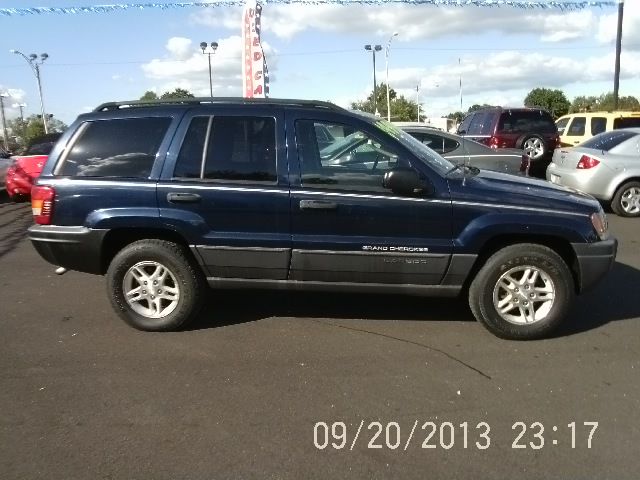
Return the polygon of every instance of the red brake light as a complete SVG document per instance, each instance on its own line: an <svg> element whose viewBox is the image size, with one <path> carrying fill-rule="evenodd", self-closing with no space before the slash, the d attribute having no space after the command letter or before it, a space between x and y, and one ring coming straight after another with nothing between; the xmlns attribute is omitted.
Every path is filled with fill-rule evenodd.
<svg viewBox="0 0 640 480"><path fill-rule="evenodd" d="M47 225L51 223L51 219L55 194L54 188L47 186L36 186L38 185L32 187L31 194L31 205L35 223L42 225Z"/></svg>
<svg viewBox="0 0 640 480"><path fill-rule="evenodd" d="M490 148L494 148L497 149L499 145L499 139L495 136L491 136L491 137L489 140L488 145Z"/></svg>
<svg viewBox="0 0 640 480"><path fill-rule="evenodd" d="M578 169L589 169L597 166L600 162L600 161L594 158L590 157L586 155L583 155L580 159L576 167Z"/></svg>

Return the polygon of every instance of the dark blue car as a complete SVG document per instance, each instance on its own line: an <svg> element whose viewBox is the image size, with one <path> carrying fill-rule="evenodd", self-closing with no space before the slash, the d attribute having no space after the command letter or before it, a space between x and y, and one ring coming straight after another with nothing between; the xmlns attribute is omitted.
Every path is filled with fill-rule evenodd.
<svg viewBox="0 0 640 480"><path fill-rule="evenodd" d="M136 328L155 331L181 328L199 312L208 286L219 288L275 288L411 294L430 296L467 296L473 313L491 332L503 338L526 339L548 335L567 315L573 299L604 276L614 261L617 241L609 236L603 208L591 197L535 179L522 178L451 163L393 125L322 102L292 100L204 99L161 103L113 102L80 116L57 143L31 195L36 224L28 233L36 249L46 260L61 268L106 275L113 307L123 319Z"/></svg>

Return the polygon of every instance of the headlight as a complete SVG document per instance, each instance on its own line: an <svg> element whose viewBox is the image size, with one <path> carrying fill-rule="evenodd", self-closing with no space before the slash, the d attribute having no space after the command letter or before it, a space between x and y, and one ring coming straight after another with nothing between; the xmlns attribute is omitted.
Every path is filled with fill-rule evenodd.
<svg viewBox="0 0 640 480"><path fill-rule="evenodd" d="M599 211L594 213L590 215L591 222L600 240L606 240L609 236L608 226L608 222L605 214L602 208L600 208Z"/></svg>

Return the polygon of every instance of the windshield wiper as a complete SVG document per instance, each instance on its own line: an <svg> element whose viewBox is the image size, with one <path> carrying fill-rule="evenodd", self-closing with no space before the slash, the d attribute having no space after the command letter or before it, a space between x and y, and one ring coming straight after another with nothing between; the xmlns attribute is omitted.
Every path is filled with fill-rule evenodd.
<svg viewBox="0 0 640 480"><path fill-rule="evenodd" d="M463 162L464 163L459 163L457 164L453 167L448 170L445 175L448 175L452 173L457 170L467 170L471 173L475 175L477 175L480 171L480 169L474 166L468 165L467 164Z"/></svg>

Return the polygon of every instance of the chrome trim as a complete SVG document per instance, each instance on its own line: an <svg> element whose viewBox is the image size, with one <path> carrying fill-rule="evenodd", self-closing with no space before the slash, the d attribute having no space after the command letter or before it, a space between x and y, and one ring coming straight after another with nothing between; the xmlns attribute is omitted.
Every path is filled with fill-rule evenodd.
<svg viewBox="0 0 640 480"><path fill-rule="evenodd" d="M287 248L279 248L257 247L242 247L222 246L200 245L190 245L191 248L195 247L196 248L210 250L235 251L245 251L268 252L287 252L291 249Z"/></svg>
<svg viewBox="0 0 640 480"><path fill-rule="evenodd" d="M570 215L579 216L589 217L591 213L584 213L567 211L550 209L535 207L530 207L511 205L498 204L484 203L475 202L459 201L454 200L453 203L455 205L461 205L474 206L487 207L520 210L548 213L553 213Z"/></svg>
<svg viewBox="0 0 640 480"><path fill-rule="evenodd" d="M366 256L397 256L399 255L405 257L421 257L438 258L447 257L451 254L445 253L420 253L406 252L390 251L380 252L352 250L343 251L315 249L293 249L291 253L304 254L317 254L340 255L347 255L351 256L355 255Z"/></svg>
<svg viewBox="0 0 640 480"><path fill-rule="evenodd" d="M94 177L74 177L52 178L46 177L48 178L42 178L39 184L42 185L70 185L80 183L85 185L102 186L110 186L141 187L156 188L156 181L143 178L138 181L99 180Z"/></svg>
<svg viewBox="0 0 640 480"><path fill-rule="evenodd" d="M429 199L421 198L403 197L368 194L360 194L339 192L327 191L317 191L291 190L291 195L307 195L326 196L335 197L358 198L370 199L393 200L399 200L415 202L439 203L442 204L451 204L450 200Z"/></svg>
<svg viewBox="0 0 640 480"><path fill-rule="evenodd" d="M464 158L473 157L471 158L488 157L497 157L499 158L512 157L520 159L522 158L522 155L507 153L504 154L498 153L495 154L479 154L457 155L451 155L443 154L444 158L449 159Z"/></svg>
<svg viewBox="0 0 640 480"><path fill-rule="evenodd" d="M267 193L280 193L289 195L289 187L282 187L282 189L268 189L257 187L237 187L225 186L214 183L207 183L198 185L194 185L184 182L179 182L175 183L157 183L158 188L186 189L185 188L191 189L204 190L227 191L244 192Z"/></svg>

